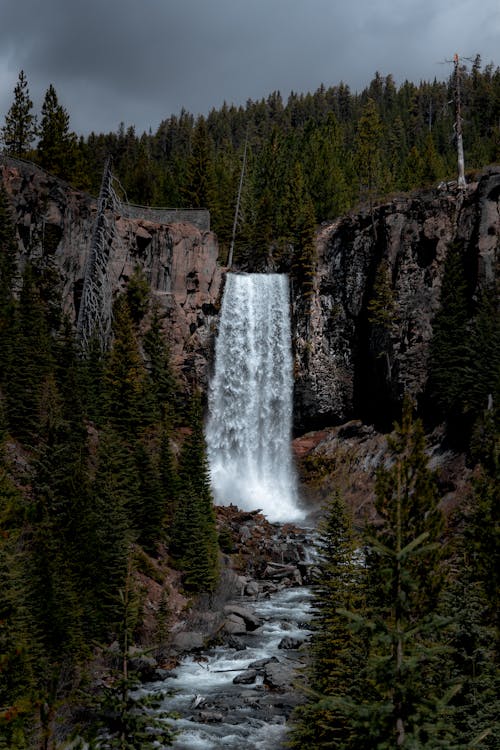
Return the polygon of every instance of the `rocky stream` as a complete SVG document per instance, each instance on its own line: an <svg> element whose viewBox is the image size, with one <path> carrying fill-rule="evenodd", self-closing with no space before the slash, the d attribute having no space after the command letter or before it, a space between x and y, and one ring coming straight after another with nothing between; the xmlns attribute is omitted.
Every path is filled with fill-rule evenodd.
<svg viewBox="0 0 500 750"><path fill-rule="evenodd" d="M216 635L208 639L199 637L194 632L180 631L174 638L174 644L180 653L176 667L166 672L162 678L144 685L141 692L164 695L160 709L176 716L171 722L178 734L173 746L178 750L208 750L245 748L249 750L278 750L285 745L286 723L293 709L302 699L298 682L306 661L306 645L310 636L311 596L310 582L315 567L311 556L313 531L296 529L291 534L275 523L274 548L282 562L269 561L254 577L239 577L241 586L239 595L224 605Z"/></svg>

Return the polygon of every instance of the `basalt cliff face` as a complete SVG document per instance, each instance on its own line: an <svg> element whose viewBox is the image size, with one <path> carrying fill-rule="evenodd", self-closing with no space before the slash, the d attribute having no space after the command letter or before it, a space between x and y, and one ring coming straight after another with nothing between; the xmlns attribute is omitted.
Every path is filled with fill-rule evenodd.
<svg viewBox="0 0 500 750"><path fill-rule="evenodd" d="M295 433L340 424L355 417L388 429L406 390L418 399L424 395L428 377L428 354L433 318L440 305L440 292L447 250L455 242L465 256L471 298L482 285L493 282L497 274L500 227L500 167L490 167L469 184L463 195L448 186L394 199L384 205L322 225L317 236L318 262L311 305L296 295L292 301L295 368ZM115 214L112 219L114 227L110 272L114 293L122 289L137 266L144 270L153 294L165 310L165 333L170 342L174 366L185 381L207 387L225 270L219 265L216 235L187 223L162 223ZM67 313L75 318L96 214L96 200L31 165L0 160L1 175L11 200L18 239L21 268L28 258L53 269ZM370 305L377 297L377 280L384 275L390 299L390 315L382 323L374 321Z"/></svg>
<svg viewBox="0 0 500 750"><path fill-rule="evenodd" d="M317 239L318 263L311 306L307 313L304 300L297 299L295 306L295 428L297 433L341 423L354 417L387 429L399 411L402 395L406 391L422 401L428 378L428 358L433 318L438 309L446 256L450 245L457 244L464 256L471 299L483 285L492 285L498 272L498 255L500 231L500 167L490 167L468 186L463 195L445 185L433 190L395 199L368 212L347 216L321 227Z"/></svg>
<svg viewBox="0 0 500 750"><path fill-rule="evenodd" d="M181 377L188 382L206 386L221 291L222 270L217 261L218 247L215 235L209 231L203 231L189 223L161 223L145 219L131 219L117 213L110 218L113 236L109 267L111 286L114 294L123 289L136 268L141 268L150 284L153 297L160 303L165 312L164 328L171 347L173 363ZM97 209L96 200L30 164L5 159L0 162L1 177L11 200L18 238L20 269L29 260L40 266L51 270L65 310L73 321L77 313Z"/></svg>

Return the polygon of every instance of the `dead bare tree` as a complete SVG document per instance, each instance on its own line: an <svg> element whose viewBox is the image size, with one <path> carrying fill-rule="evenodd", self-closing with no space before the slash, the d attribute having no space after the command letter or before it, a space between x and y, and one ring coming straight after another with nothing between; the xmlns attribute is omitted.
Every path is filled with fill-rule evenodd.
<svg viewBox="0 0 500 750"><path fill-rule="evenodd" d="M108 269L110 252L114 233L114 211L120 203L113 188L113 176L111 170L111 161L109 157L105 164L98 201L96 218L93 230L89 254L86 263L82 293L77 322L77 337L83 350L87 351L92 340L96 340L103 352L108 344L111 328L112 306L112 293Z"/></svg>
<svg viewBox="0 0 500 750"><path fill-rule="evenodd" d="M455 110L455 125L454 125L457 148L458 174L458 187L461 191L466 189L463 142L462 129L461 102L461 74L459 57L456 52L453 59L454 67L454 88Z"/></svg>

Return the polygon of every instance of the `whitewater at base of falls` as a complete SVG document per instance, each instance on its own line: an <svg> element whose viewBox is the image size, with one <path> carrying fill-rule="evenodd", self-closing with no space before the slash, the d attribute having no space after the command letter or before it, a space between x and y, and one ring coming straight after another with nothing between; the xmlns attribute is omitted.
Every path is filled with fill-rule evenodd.
<svg viewBox="0 0 500 750"><path fill-rule="evenodd" d="M293 521L304 517L298 506L297 484L292 460L291 439L293 396L293 366L291 343L288 276L282 274L228 274L222 304L220 324L215 353L215 370L209 392L209 417L206 430L207 452L215 501L223 506L232 503L248 510L260 508L271 521Z"/></svg>

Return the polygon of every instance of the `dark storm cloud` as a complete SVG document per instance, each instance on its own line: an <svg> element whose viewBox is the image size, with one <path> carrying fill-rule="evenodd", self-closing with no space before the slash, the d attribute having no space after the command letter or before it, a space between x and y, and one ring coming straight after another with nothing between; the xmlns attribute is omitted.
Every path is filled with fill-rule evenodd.
<svg viewBox="0 0 500 750"><path fill-rule="evenodd" d="M356 91L368 84L375 71L393 74L397 81L447 77L450 67L440 63L457 51L466 56L481 53L484 62L494 61L500 33L498 0L371 0L165 0L40 0L0 0L0 119L8 109L19 70L24 68L37 109L50 82L70 114L72 128L78 132L115 130L120 122L136 125L138 131L157 127L160 121L184 107L195 114L220 106L224 100L243 105L248 98L258 99L278 89L286 99L290 91L307 91L344 81Z"/></svg>

